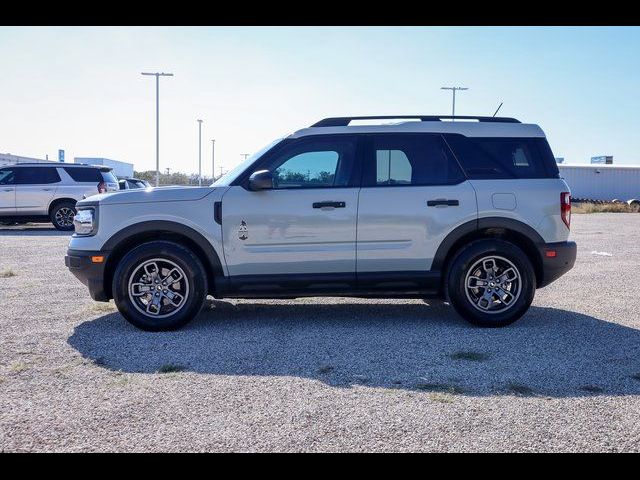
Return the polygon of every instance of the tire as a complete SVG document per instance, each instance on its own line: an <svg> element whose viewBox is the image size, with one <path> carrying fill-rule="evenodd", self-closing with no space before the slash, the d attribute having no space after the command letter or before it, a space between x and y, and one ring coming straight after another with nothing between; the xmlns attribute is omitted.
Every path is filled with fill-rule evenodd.
<svg viewBox="0 0 640 480"><path fill-rule="evenodd" d="M207 294L207 275L200 259L189 249L177 243L166 241L152 241L137 246L123 257L118 263L112 281L112 290L116 306L125 319L138 328L149 331L169 331L182 327L195 317L201 310ZM161 279L170 277L174 281L164 285Z"/></svg>
<svg viewBox="0 0 640 480"><path fill-rule="evenodd" d="M55 204L50 213L50 220L56 229L62 231L69 231L74 230L73 219L76 213L75 202L67 201L62 201L62 202Z"/></svg>
<svg viewBox="0 0 640 480"><path fill-rule="evenodd" d="M509 242L497 239L485 239L472 242L457 253L450 265L445 278L445 291L454 309L468 322L481 327L503 327L516 321L527 311L533 301L536 285L535 274L530 260L520 248Z"/></svg>

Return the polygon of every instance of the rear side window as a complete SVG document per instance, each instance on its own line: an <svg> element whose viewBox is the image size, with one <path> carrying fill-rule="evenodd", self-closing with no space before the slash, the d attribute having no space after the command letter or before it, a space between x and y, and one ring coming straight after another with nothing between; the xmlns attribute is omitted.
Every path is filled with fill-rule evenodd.
<svg viewBox="0 0 640 480"><path fill-rule="evenodd" d="M449 134L445 137L463 168L468 178L473 179L542 178L558 178L558 170L552 153L545 138L487 138L465 137L461 135Z"/></svg>
<svg viewBox="0 0 640 480"><path fill-rule="evenodd" d="M87 182L98 183L103 181L103 178L99 169L97 168L71 167L67 167L69 168L64 168L65 172L69 174L72 179L77 182Z"/></svg>
<svg viewBox="0 0 640 480"><path fill-rule="evenodd" d="M15 176L15 171L11 169L0 169L0 185L10 185L14 184Z"/></svg>
<svg viewBox="0 0 640 480"><path fill-rule="evenodd" d="M423 134L413 135L394 134L371 136L364 176L364 186L440 185L461 183L464 179L463 173L440 135L427 135Z"/></svg>
<svg viewBox="0 0 640 480"><path fill-rule="evenodd" d="M30 184L34 185L41 184L48 184L60 182L60 177L56 169L57 168L36 167L34 168L17 168L15 171L15 184L21 185Z"/></svg>
<svg viewBox="0 0 640 480"><path fill-rule="evenodd" d="M101 174L103 181L107 183L118 183L118 180L114 174L110 171L104 172L104 170Z"/></svg>

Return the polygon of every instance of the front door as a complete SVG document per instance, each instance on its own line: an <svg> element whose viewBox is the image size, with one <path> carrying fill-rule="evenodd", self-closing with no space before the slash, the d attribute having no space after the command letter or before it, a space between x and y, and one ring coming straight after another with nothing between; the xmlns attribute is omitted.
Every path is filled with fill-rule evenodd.
<svg viewBox="0 0 640 480"><path fill-rule="evenodd" d="M357 262L358 280L362 287L371 282L393 279L409 288L414 279L418 279L428 273L438 247L442 241L455 227L477 218L476 195L441 136L436 134L382 134L369 136L365 148L362 188L359 196Z"/></svg>
<svg viewBox="0 0 640 480"><path fill-rule="evenodd" d="M358 190L355 171L356 141L352 136L322 136L286 141L260 160L254 171L266 169L272 172L274 179L273 189L250 191L246 184L229 187L222 199L222 223L224 256L232 281L239 276L256 276L258 283L262 279L276 285L280 277L283 284L334 284L342 282L346 284L355 280L356 244L356 225Z"/></svg>
<svg viewBox="0 0 640 480"><path fill-rule="evenodd" d="M57 184L61 181L60 177L55 167L39 167L24 167L16 169L16 190L15 194L16 202L16 211L18 215L47 215L49 204L53 198L57 188Z"/></svg>
<svg viewBox="0 0 640 480"><path fill-rule="evenodd" d="M15 176L15 170L10 168L2 168L0 171L0 215L15 215L15 186L14 182Z"/></svg>

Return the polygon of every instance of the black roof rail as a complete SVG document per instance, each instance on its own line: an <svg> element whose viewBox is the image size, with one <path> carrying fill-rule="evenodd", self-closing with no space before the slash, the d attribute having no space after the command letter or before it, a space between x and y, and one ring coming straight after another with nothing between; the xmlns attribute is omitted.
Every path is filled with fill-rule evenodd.
<svg viewBox="0 0 640 480"><path fill-rule="evenodd" d="M461 120L476 120L480 122L513 123L522 123L514 118L504 117L470 116L433 115L403 115L391 116L387 115L385 116L365 116L343 117L334 117L326 118L310 126L313 127L327 127L348 126L351 121L356 120L373 120L396 119L414 119L422 121L437 121L458 119Z"/></svg>

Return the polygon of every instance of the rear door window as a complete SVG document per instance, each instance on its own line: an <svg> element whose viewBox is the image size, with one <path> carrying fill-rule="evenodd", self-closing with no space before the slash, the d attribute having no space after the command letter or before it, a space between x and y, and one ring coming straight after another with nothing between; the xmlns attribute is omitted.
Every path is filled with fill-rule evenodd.
<svg viewBox="0 0 640 480"><path fill-rule="evenodd" d="M363 186L441 185L461 183L464 179L463 173L440 135L434 134L383 134L370 137L370 141L365 169Z"/></svg>
<svg viewBox="0 0 640 480"><path fill-rule="evenodd" d="M69 174L72 179L77 182L87 182L98 183L103 181L103 178L99 169L98 168L82 167L68 167L64 168L65 172Z"/></svg>
<svg viewBox="0 0 640 480"><path fill-rule="evenodd" d="M35 167L33 168L17 168L15 174L15 184L22 185L29 185L50 184L60 182L60 177L56 169L52 167Z"/></svg>

